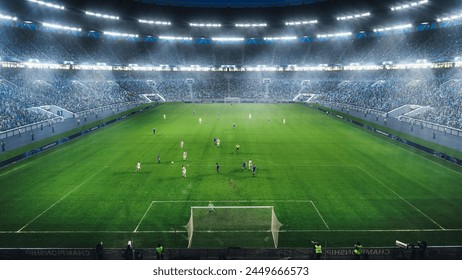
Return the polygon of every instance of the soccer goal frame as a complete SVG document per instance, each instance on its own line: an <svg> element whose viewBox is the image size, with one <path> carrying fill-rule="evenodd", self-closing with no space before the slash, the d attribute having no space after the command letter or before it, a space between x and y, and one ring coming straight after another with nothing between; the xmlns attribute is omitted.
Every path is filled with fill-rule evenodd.
<svg viewBox="0 0 462 280"><path fill-rule="evenodd" d="M241 101L240 97L224 97L224 103L241 103Z"/></svg>
<svg viewBox="0 0 462 280"><path fill-rule="evenodd" d="M274 206L213 206L213 211L210 211L210 206L192 206L190 210L190 218L186 228L188 236L188 248L192 248L193 238L195 232L210 234L219 233L260 233L271 234L273 240L274 248L278 248L278 241L280 229L282 226L277 217L274 210ZM210 220L207 217L215 217Z"/></svg>

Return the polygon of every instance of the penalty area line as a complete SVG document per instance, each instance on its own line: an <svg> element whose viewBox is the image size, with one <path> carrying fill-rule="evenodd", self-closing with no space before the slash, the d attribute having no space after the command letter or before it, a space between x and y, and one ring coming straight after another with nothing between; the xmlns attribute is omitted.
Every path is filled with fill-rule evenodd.
<svg viewBox="0 0 462 280"><path fill-rule="evenodd" d="M429 220L434 224L440 228L441 230L445 230L445 228L443 227L430 217L410 202L393 190L375 176L360 166L359 165L356 167L376 181L395 195L414 209Z"/></svg>
<svg viewBox="0 0 462 280"><path fill-rule="evenodd" d="M66 194L57 201L54 203L49 207L43 211L37 216L31 220L25 225L18 230L17 233L19 233L33 222L39 218L49 210L55 206L57 204L63 200L68 196L79 188L90 180L101 172L109 166L106 166L104 167L89 177L83 182Z"/></svg>
<svg viewBox="0 0 462 280"><path fill-rule="evenodd" d="M330 229L326 222L315 205L313 201L310 201L310 202L316 211L326 227L330 232Z"/></svg>
<svg viewBox="0 0 462 280"><path fill-rule="evenodd" d="M141 219L136 227L133 232L136 233L139 227L146 216L150 209L154 203L154 201L152 201L147 209Z"/></svg>

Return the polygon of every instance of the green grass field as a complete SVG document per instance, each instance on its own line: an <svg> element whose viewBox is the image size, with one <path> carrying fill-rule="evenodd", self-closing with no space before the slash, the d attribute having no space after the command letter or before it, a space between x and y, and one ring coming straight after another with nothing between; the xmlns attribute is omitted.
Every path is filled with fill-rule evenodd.
<svg viewBox="0 0 462 280"><path fill-rule="evenodd" d="M165 104L109 126L44 153L0 170L0 248L29 247L90 247L102 240L107 248L123 248L129 238L133 240L136 247L151 247L160 242L166 247L187 248L188 242L187 225L190 219L192 206L206 206L211 200L215 206L274 206L274 212L282 226L278 236L278 247L308 247L311 239L326 242L330 246L350 246L359 240L366 246L393 246L396 239L411 243L424 239L431 245L462 245L462 168L413 150L398 143L298 104ZM274 247L273 236L255 221L255 229L238 230L244 222L253 220L242 215L225 214L217 208L213 218L202 217L204 231L194 232L192 247ZM256 177L247 169L242 171L242 162L250 159L257 165ZM182 178L181 165L187 167L187 178ZM141 172L135 172L136 161L141 161ZM213 137L221 139L220 147L214 146ZM239 155L234 149L237 143L241 147ZM182 159L182 152L187 150L187 160ZM219 175L216 171L217 161L221 167ZM157 153L161 158L161 164L156 163ZM180 140L184 140L184 149L180 148ZM263 214L254 212L257 219ZM156 127L156 136L151 130Z"/></svg>

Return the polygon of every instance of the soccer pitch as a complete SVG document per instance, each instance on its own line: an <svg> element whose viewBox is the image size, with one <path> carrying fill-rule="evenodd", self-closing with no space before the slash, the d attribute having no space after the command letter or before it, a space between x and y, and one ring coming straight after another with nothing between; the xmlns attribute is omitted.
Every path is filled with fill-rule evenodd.
<svg viewBox="0 0 462 280"><path fill-rule="evenodd" d="M0 170L0 248L32 247L87 248L103 240L106 248L122 248L130 238L137 247L149 248L158 243L171 248L187 248L191 238L191 248L226 248L232 246L252 248L275 248L274 233L264 220L268 218L267 212L251 211L270 206L281 225L277 238L277 247L309 247L311 239L326 242L330 246L350 246L358 241L367 246L393 246L396 239L411 243L423 239L432 245L462 245L462 168L422 153L299 104L164 104L111 125L46 152ZM205 211L210 201L215 205L215 211L196 218L192 238L187 230L193 207ZM242 169L242 162L251 160L257 167L255 177L248 168ZM249 209L238 213L222 211L222 207ZM182 177L182 164L187 168L186 178ZM135 172L137 161L141 161L141 171ZM214 144L214 138L221 139L219 147ZM236 144L240 144L240 152L236 153ZM216 163L220 164L220 173L216 169ZM183 160L184 150L188 157ZM155 159L159 153L160 163Z"/></svg>

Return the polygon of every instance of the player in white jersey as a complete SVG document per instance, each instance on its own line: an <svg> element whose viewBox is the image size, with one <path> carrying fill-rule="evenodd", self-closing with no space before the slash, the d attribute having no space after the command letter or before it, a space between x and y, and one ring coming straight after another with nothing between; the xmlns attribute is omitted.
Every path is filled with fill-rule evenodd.
<svg viewBox="0 0 462 280"><path fill-rule="evenodd" d="M182 141L184 140L180 141L180 148L183 149L184 145L184 141Z"/></svg>
<svg viewBox="0 0 462 280"><path fill-rule="evenodd" d="M249 159L248 167L250 171L252 167L252 161L253 160Z"/></svg>
<svg viewBox="0 0 462 280"><path fill-rule="evenodd" d="M199 118L199 124L202 124L202 118Z"/></svg>
<svg viewBox="0 0 462 280"><path fill-rule="evenodd" d="M186 168L183 164L182 167L182 177L186 178Z"/></svg>
<svg viewBox="0 0 462 280"><path fill-rule="evenodd" d="M136 169L135 172L139 172L141 169L141 163L139 160L136 165Z"/></svg>
<svg viewBox="0 0 462 280"><path fill-rule="evenodd" d="M183 160L185 161L187 157L187 152L185 152L187 151L183 152Z"/></svg>

